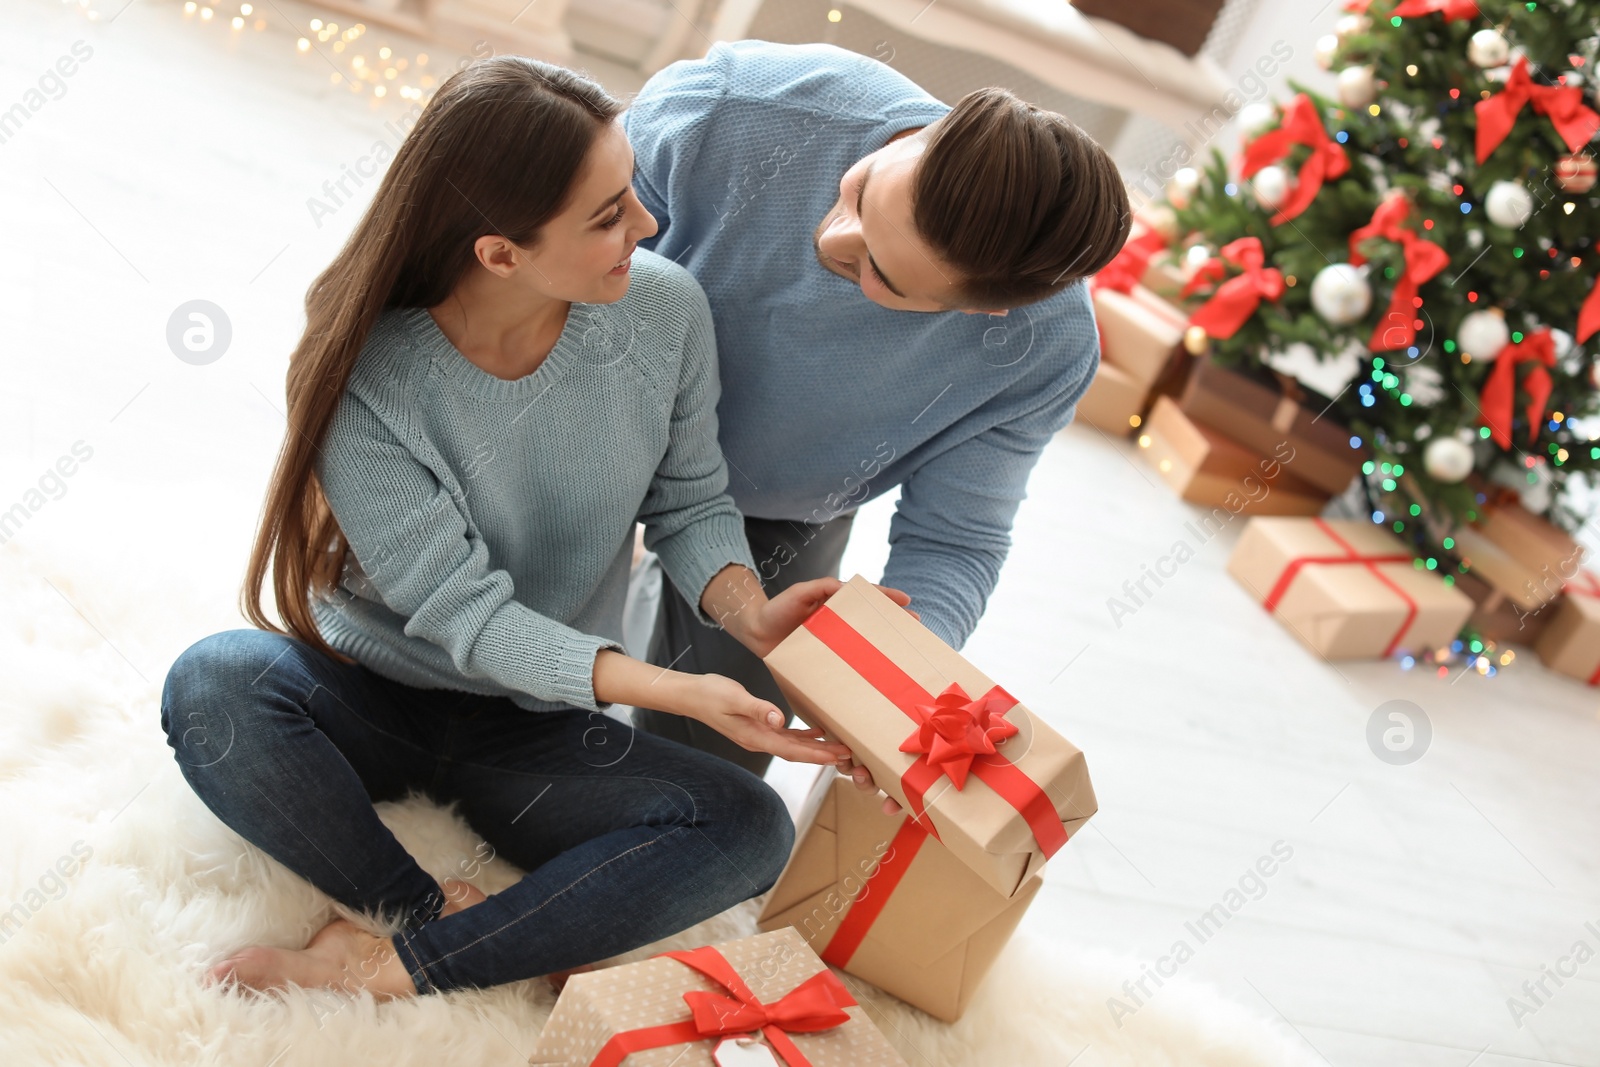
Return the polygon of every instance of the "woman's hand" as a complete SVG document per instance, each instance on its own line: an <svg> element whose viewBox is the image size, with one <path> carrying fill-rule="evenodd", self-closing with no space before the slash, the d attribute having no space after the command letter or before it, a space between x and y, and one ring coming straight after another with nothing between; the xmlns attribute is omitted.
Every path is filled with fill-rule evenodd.
<svg viewBox="0 0 1600 1067"><path fill-rule="evenodd" d="M747 750L767 753L793 762L836 764L852 759L849 749L841 743L823 740L820 728L784 728L784 713L770 702L755 697L735 680L718 675L686 676L688 689L680 712L706 724Z"/></svg>
<svg viewBox="0 0 1600 1067"><path fill-rule="evenodd" d="M731 616L724 621L725 628L738 640L758 656L764 657L809 617L843 586L841 579L826 577L793 584L765 603L750 604L740 616ZM910 601L909 595L900 590L879 585L878 589L915 618L921 619L918 614L907 607Z"/></svg>

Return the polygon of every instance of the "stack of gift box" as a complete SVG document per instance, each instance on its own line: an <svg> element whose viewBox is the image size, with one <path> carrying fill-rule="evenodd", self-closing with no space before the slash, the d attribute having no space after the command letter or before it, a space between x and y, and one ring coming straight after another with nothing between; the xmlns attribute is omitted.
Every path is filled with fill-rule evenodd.
<svg viewBox="0 0 1600 1067"><path fill-rule="evenodd" d="M1170 487L1188 502L1256 515L1314 515L1348 486L1369 454L1363 443L1325 413L1330 403L1285 374L1261 380L1189 353L1204 349L1190 320L1208 321L1205 304L1198 308L1174 302L1207 283L1220 281L1232 265L1248 261L1249 249L1225 249L1229 257L1205 264L1186 285L1167 255L1160 233L1136 220L1130 239L1116 259L1090 282L1103 353L1100 369L1078 406L1077 416L1108 433L1137 433L1140 454Z"/></svg>
<svg viewBox="0 0 1600 1067"><path fill-rule="evenodd" d="M1509 492L1494 486L1481 486L1478 522L1456 532L1456 543L1466 569L1457 582L1475 603L1470 623L1485 639L1532 646L1547 667L1592 685L1600 684L1600 579L1581 567L1584 550L1567 532L1522 507Z"/></svg>
<svg viewBox="0 0 1600 1067"><path fill-rule="evenodd" d="M822 1067L904 1064L829 965L946 1021L959 1018L1040 888L1042 867L1097 809L1082 752L863 578L856 575L765 659L799 718L845 744L903 810L886 815L881 797L866 793L830 768L820 775L800 813L792 857L763 904L756 936L572 976L558 1001L529 1063L550 1067L651 1067L756 1063Z"/></svg>

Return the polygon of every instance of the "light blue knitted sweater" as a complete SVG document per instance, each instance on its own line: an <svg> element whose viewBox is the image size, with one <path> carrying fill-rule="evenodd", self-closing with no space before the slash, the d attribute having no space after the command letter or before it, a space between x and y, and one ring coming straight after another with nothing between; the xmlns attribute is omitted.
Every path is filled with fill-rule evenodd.
<svg viewBox="0 0 1600 1067"><path fill-rule="evenodd" d="M718 376L709 309L702 290L683 269L640 249L633 257L630 290L616 305L574 304L555 348L533 374L514 381L498 379L472 364L450 344L424 308L385 311L363 349L326 440L318 471L330 506L354 553L334 597L313 604L317 623L328 644L382 675L415 686L506 696L527 709L598 708L592 686L593 662L601 647L621 649L622 616L636 519L674 584L696 605L713 575L731 562L754 568L740 515L726 494L727 472L717 441Z"/></svg>
<svg viewBox="0 0 1600 1067"><path fill-rule="evenodd" d="M1082 283L1006 316L891 311L866 300L857 284L828 272L815 260L811 235L838 196L842 173L897 132L934 123L949 109L885 63L826 45L790 46L750 41L715 45L704 59L675 63L649 79L623 118L639 164L635 188L661 228L647 246L688 268L705 289L713 311L721 364L720 439L731 470L730 493L743 512L761 518L822 521L900 485L884 582L907 591L927 627L957 648L977 624L1009 548L1011 527L1030 473L1047 442L1068 420L1098 366L1098 338L1086 288Z"/></svg>

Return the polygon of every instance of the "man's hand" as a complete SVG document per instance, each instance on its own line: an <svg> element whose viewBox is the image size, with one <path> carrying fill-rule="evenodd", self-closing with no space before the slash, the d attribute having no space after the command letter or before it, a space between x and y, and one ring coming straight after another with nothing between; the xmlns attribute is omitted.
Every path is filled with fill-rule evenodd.
<svg viewBox="0 0 1600 1067"><path fill-rule="evenodd" d="M785 638L797 628L845 584L838 578L826 577L794 584L764 603L749 604L743 612L729 616L723 621L727 631L755 654L763 658ZM908 607L910 596L900 590L879 585L878 589L915 618L921 618Z"/></svg>

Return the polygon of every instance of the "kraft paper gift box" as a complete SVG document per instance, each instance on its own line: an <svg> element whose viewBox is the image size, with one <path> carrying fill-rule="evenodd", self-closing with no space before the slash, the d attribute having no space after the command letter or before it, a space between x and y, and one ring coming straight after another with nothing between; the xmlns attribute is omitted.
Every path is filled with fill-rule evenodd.
<svg viewBox="0 0 1600 1067"><path fill-rule="evenodd" d="M1541 589L1547 599L1556 595L1562 584L1578 572L1585 551L1570 534L1506 497L1508 493L1499 487L1491 487L1489 500L1479 508L1480 516L1475 529L1518 566L1522 581L1532 577L1536 589Z"/></svg>
<svg viewBox="0 0 1600 1067"><path fill-rule="evenodd" d="M951 853L1003 896L1014 897L1097 808L1082 752L858 574L766 656L765 661L798 717L846 745L883 790L919 819Z"/></svg>
<svg viewBox="0 0 1600 1067"><path fill-rule="evenodd" d="M1414 567L1414 553L1389 531L1366 521L1281 518L1251 518L1230 557L1228 571L1306 646L1327 660L1385 658L1402 650L1420 651L1445 646L1454 639L1473 608L1471 599L1433 572Z"/></svg>
<svg viewBox="0 0 1600 1067"><path fill-rule="evenodd" d="M693 950L667 953L641 961L573 975L566 984L529 1059L530 1067L714 1067L716 1049L724 1042L754 1035L773 1052L768 1062L795 1067L908 1067L843 985L793 929L787 928Z"/></svg>
<svg viewBox="0 0 1600 1067"><path fill-rule="evenodd" d="M1367 455L1365 448L1352 448L1350 431L1323 413L1329 402L1308 392L1288 378L1270 385L1203 359L1194 364L1178 406L1195 422L1226 432L1227 437L1257 452L1272 454L1285 442L1294 450L1292 469L1295 476L1332 496L1343 492L1357 475Z"/></svg>
<svg viewBox="0 0 1600 1067"><path fill-rule="evenodd" d="M1297 454L1288 449L1280 453L1290 459L1255 452L1213 429L1195 422L1169 397L1159 397L1140 429L1139 453L1181 498L1195 504L1224 507L1236 514L1267 515L1315 515L1325 507L1328 495L1290 473Z"/></svg>
<svg viewBox="0 0 1600 1067"><path fill-rule="evenodd" d="M830 768L821 773L802 810L796 844L788 864L769 895L758 920L761 930L793 926L826 962L855 975L939 1019L959 1020L976 990L1042 885L1042 876L1032 878L1010 899L997 892L904 814L884 815L879 795L862 790Z"/></svg>
<svg viewBox="0 0 1600 1067"><path fill-rule="evenodd" d="M1075 418L1083 420L1109 434L1126 436L1134 428L1144 405L1147 387L1110 362L1102 361L1090 385L1077 404Z"/></svg>
<svg viewBox="0 0 1600 1067"><path fill-rule="evenodd" d="M1141 285L1135 285L1130 293L1122 293L1108 287L1095 288L1093 295L1095 317L1100 329L1103 359L1112 363L1134 380L1147 387L1159 378L1179 347L1187 328L1187 317L1181 310Z"/></svg>
<svg viewBox="0 0 1600 1067"><path fill-rule="evenodd" d="M1546 667L1578 679L1591 686L1600 685L1600 582L1591 572L1581 571L1567 585L1567 593L1557 604L1541 613L1552 616L1535 646L1537 654Z"/></svg>
<svg viewBox="0 0 1600 1067"><path fill-rule="evenodd" d="M1534 567L1514 557L1476 527L1461 527L1453 533L1456 550L1469 573L1488 583L1518 609L1527 612L1540 610L1559 598L1564 583L1560 573L1547 567Z"/></svg>
<svg viewBox="0 0 1600 1067"><path fill-rule="evenodd" d="M1534 609L1521 608L1502 591L1473 573L1469 572L1455 575L1455 586L1473 601L1474 608L1467 624L1488 640L1534 646L1556 612L1556 602L1548 602Z"/></svg>

